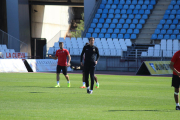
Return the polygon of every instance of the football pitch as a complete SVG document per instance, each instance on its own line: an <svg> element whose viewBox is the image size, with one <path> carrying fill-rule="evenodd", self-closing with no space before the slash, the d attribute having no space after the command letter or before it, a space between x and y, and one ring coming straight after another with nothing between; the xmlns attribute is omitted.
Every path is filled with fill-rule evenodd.
<svg viewBox="0 0 180 120"><path fill-rule="evenodd" d="M70 119L75 120L143 120L179 120L179 111L175 111L175 104L173 96L174 90L171 86L171 77L159 77L137 76L106 75L97 75L100 85L100 89L94 88L93 94L87 94L85 89L78 88L82 85L82 74L69 74L71 82L71 87L67 89L67 82L62 74L60 76L60 80L61 88L53 88L56 84L56 79L55 73L0 73L0 120L68 120Z"/></svg>

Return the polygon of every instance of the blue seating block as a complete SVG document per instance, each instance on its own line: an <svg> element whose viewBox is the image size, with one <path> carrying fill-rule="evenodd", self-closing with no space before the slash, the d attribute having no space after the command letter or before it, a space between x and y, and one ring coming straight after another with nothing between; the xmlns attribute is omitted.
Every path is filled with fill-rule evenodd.
<svg viewBox="0 0 180 120"><path fill-rule="evenodd" d="M108 0L107 3L108 4L113 4L113 0Z"/></svg>
<svg viewBox="0 0 180 120"><path fill-rule="evenodd" d="M114 0L114 4L119 4L119 0Z"/></svg>
<svg viewBox="0 0 180 120"><path fill-rule="evenodd" d="M106 13L107 14L108 13L108 9L103 9L103 12L101 13Z"/></svg>
<svg viewBox="0 0 180 120"><path fill-rule="evenodd" d="M118 19L113 19L112 23L116 23L114 24L118 23Z"/></svg>
<svg viewBox="0 0 180 120"><path fill-rule="evenodd" d="M177 3L175 2L177 1L173 0L171 1L171 5L175 5Z"/></svg>
<svg viewBox="0 0 180 120"><path fill-rule="evenodd" d="M169 15L165 14L163 18L164 19L168 19L169 17Z"/></svg>
<svg viewBox="0 0 180 120"><path fill-rule="evenodd" d="M172 14L176 14L176 10L172 10L171 13Z"/></svg>
<svg viewBox="0 0 180 120"><path fill-rule="evenodd" d="M108 17L109 18L111 19L114 18L114 14L109 14Z"/></svg>
<svg viewBox="0 0 180 120"><path fill-rule="evenodd" d="M137 14L136 16L135 14L135 19L141 19L141 15Z"/></svg>
<svg viewBox="0 0 180 120"><path fill-rule="evenodd" d="M95 18L100 18L100 14L95 14Z"/></svg>
<svg viewBox="0 0 180 120"><path fill-rule="evenodd" d="M139 29L134 29L134 34L139 34Z"/></svg>
<svg viewBox="0 0 180 120"><path fill-rule="evenodd" d="M121 15L120 17L120 14L115 14L115 18L118 19L120 19Z"/></svg>
<svg viewBox="0 0 180 120"><path fill-rule="evenodd" d="M128 9L127 12L127 14L132 14L132 10L130 9Z"/></svg>
<svg viewBox="0 0 180 120"><path fill-rule="evenodd" d="M134 9L133 12L133 14L138 14L140 12L136 9Z"/></svg>
<svg viewBox="0 0 180 120"><path fill-rule="evenodd" d="M102 33L101 32L98 36L98 38L104 38L104 34Z"/></svg>
<svg viewBox="0 0 180 120"><path fill-rule="evenodd" d="M93 28L89 28L88 31L88 33L93 33L94 29L93 31Z"/></svg>
<svg viewBox="0 0 180 120"><path fill-rule="evenodd" d="M133 24L138 24L138 19L133 19L133 23L132 21Z"/></svg>
<svg viewBox="0 0 180 120"><path fill-rule="evenodd" d="M125 4L125 0L120 0L120 4Z"/></svg>
<svg viewBox="0 0 180 120"><path fill-rule="evenodd" d="M106 28L102 28L101 31L101 33L106 33Z"/></svg>
<svg viewBox="0 0 180 120"><path fill-rule="evenodd" d="M115 28L117 26L114 24L110 24L110 28Z"/></svg>
<svg viewBox="0 0 180 120"><path fill-rule="evenodd" d="M178 19L174 19L173 22L173 24L178 24L179 20L178 22Z"/></svg>
<svg viewBox="0 0 180 120"><path fill-rule="evenodd" d="M104 19L102 18L100 18L99 21L99 23L104 23Z"/></svg>
<svg viewBox="0 0 180 120"><path fill-rule="evenodd" d="M124 37L125 39L129 39L130 38L130 34L125 34Z"/></svg>
<svg viewBox="0 0 180 120"><path fill-rule="evenodd" d="M160 34L160 29L156 29L154 34Z"/></svg>
<svg viewBox="0 0 180 120"><path fill-rule="evenodd" d="M145 14L150 14L150 10L145 10Z"/></svg>
<svg viewBox="0 0 180 120"><path fill-rule="evenodd" d="M103 9L105 8L105 5L104 4L100 4L100 7L98 8Z"/></svg>
<svg viewBox="0 0 180 120"><path fill-rule="evenodd" d="M98 23L97 26L97 28L102 28L102 23Z"/></svg>
<svg viewBox="0 0 180 120"><path fill-rule="evenodd" d="M120 3L117 8L120 9L124 8L123 7Z"/></svg>
<svg viewBox="0 0 180 120"><path fill-rule="evenodd" d="M130 5L129 9L134 9L136 7L134 5Z"/></svg>
<svg viewBox="0 0 180 120"><path fill-rule="evenodd" d="M137 29L142 29L142 24L137 24Z"/></svg>
<svg viewBox="0 0 180 120"><path fill-rule="evenodd" d="M179 10L179 5L175 5L174 8L174 9Z"/></svg>
<svg viewBox="0 0 180 120"><path fill-rule="evenodd" d="M167 9L165 13L165 14L169 14L167 15L171 14L171 10Z"/></svg>
<svg viewBox="0 0 180 120"><path fill-rule="evenodd" d="M116 28L122 28L122 24L117 24Z"/></svg>
<svg viewBox="0 0 180 120"><path fill-rule="evenodd" d="M147 0L145 0L144 3L145 5L149 5L151 3Z"/></svg>
<svg viewBox="0 0 180 120"><path fill-rule="evenodd" d="M125 34L126 33L126 29L121 29L120 33Z"/></svg>
<svg viewBox="0 0 180 120"><path fill-rule="evenodd" d="M114 9L109 9L109 13L115 14L114 13Z"/></svg>
<svg viewBox="0 0 180 120"><path fill-rule="evenodd" d="M128 29L129 28L129 24L124 24L123 27L124 29Z"/></svg>
<svg viewBox="0 0 180 120"><path fill-rule="evenodd" d="M124 5L123 9L128 9L130 7L128 5Z"/></svg>
<svg viewBox="0 0 180 120"><path fill-rule="evenodd" d="M148 8L146 9L152 10L153 9L153 5L148 5Z"/></svg>
<svg viewBox="0 0 180 120"><path fill-rule="evenodd" d="M180 39L180 35L177 35L177 39Z"/></svg>
<svg viewBox="0 0 180 120"><path fill-rule="evenodd" d="M105 34L105 38L110 38L110 34Z"/></svg>
<svg viewBox="0 0 180 120"><path fill-rule="evenodd" d="M173 31L173 34L179 34L179 29L178 31L177 29Z"/></svg>
<svg viewBox="0 0 180 120"><path fill-rule="evenodd" d="M116 9L115 12L115 14L120 14L121 13L120 9Z"/></svg>
<svg viewBox="0 0 180 120"><path fill-rule="evenodd" d="M169 27L170 26L165 24L163 28L164 29L168 29Z"/></svg>
<svg viewBox="0 0 180 120"><path fill-rule="evenodd" d="M157 37L157 39L163 39L163 35L161 34L160 33Z"/></svg>
<svg viewBox="0 0 180 120"><path fill-rule="evenodd" d="M172 24L172 20L168 20L167 19L166 24Z"/></svg>
<svg viewBox="0 0 180 120"><path fill-rule="evenodd" d="M118 7L116 5L112 5L111 8L112 9L116 9Z"/></svg>
<svg viewBox="0 0 180 120"><path fill-rule="evenodd" d="M134 15L132 14L130 14L129 17L129 19L134 19Z"/></svg>
<svg viewBox="0 0 180 120"><path fill-rule="evenodd" d="M99 14L103 13L102 12L102 9L98 9L97 12Z"/></svg>
<svg viewBox="0 0 180 120"><path fill-rule="evenodd" d="M132 0L132 4L135 5L137 4L137 0Z"/></svg>
<svg viewBox="0 0 180 120"><path fill-rule="evenodd" d="M160 24L165 24L165 20L163 18L161 21L160 19Z"/></svg>
<svg viewBox="0 0 180 120"><path fill-rule="evenodd" d="M126 23L129 24L131 23L131 19L126 19Z"/></svg>
<svg viewBox="0 0 180 120"><path fill-rule="evenodd" d="M111 7L110 3L109 5L108 3L105 7L105 9L110 9Z"/></svg>
<svg viewBox="0 0 180 120"><path fill-rule="evenodd" d="M169 39L171 37L168 35L164 35L164 39Z"/></svg>
<svg viewBox="0 0 180 120"><path fill-rule="evenodd" d="M172 35L171 34L170 39L176 39L176 35Z"/></svg>
<svg viewBox="0 0 180 120"><path fill-rule="evenodd" d="M104 28L109 28L109 24L105 23L103 27Z"/></svg>
<svg viewBox="0 0 180 120"><path fill-rule="evenodd" d="M126 4L129 5L131 4L131 0L126 0Z"/></svg>
<svg viewBox="0 0 180 120"><path fill-rule="evenodd" d="M97 33L93 33L92 36L92 37L97 38L97 36L98 38Z"/></svg>
<svg viewBox="0 0 180 120"><path fill-rule="evenodd" d="M93 21L93 23L98 23L98 19L96 18L94 18Z"/></svg>
<svg viewBox="0 0 180 120"><path fill-rule="evenodd" d="M123 39L123 37L124 39L123 34L118 34L118 38L121 39Z"/></svg>
<svg viewBox="0 0 180 120"><path fill-rule="evenodd" d="M86 33L86 38L87 38L91 37L91 33Z"/></svg>
<svg viewBox="0 0 180 120"><path fill-rule="evenodd" d="M100 29L99 28L95 28L94 33L99 33L100 31Z"/></svg>
<svg viewBox="0 0 180 120"><path fill-rule="evenodd" d="M166 30L164 29L162 29L161 32L161 34L166 34Z"/></svg>
<svg viewBox="0 0 180 120"><path fill-rule="evenodd" d="M157 4L156 3L156 0L151 0L150 4L153 5Z"/></svg>
<svg viewBox="0 0 180 120"><path fill-rule="evenodd" d="M127 14L123 14L122 17L122 19L126 19L127 18Z"/></svg>
<svg viewBox="0 0 180 120"><path fill-rule="evenodd" d="M176 26L172 24L173 25L170 25L169 29L175 29L176 27Z"/></svg>
<svg viewBox="0 0 180 120"><path fill-rule="evenodd" d="M115 28L117 29L114 29L114 33L119 33L120 32L119 29Z"/></svg>
<svg viewBox="0 0 180 120"><path fill-rule="evenodd" d="M176 19L180 19L180 15L176 15Z"/></svg>
<svg viewBox="0 0 180 120"><path fill-rule="evenodd" d="M106 4L107 2L107 0L102 0L102 4Z"/></svg>
<svg viewBox="0 0 180 120"><path fill-rule="evenodd" d="M157 34L152 34L151 40L152 39L157 39Z"/></svg>
<svg viewBox="0 0 180 120"><path fill-rule="evenodd" d="M175 15L171 15L170 14L169 19L174 19L175 17Z"/></svg>
<svg viewBox="0 0 180 120"><path fill-rule="evenodd" d="M107 18L107 14L102 14L101 18Z"/></svg>
<svg viewBox="0 0 180 120"><path fill-rule="evenodd" d="M130 40L131 39L136 39L136 34L131 34Z"/></svg>
<svg viewBox="0 0 180 120"><path fill-rule="evenodd" d="M142 19L147 19L148 17L148 15L144 15L143 14Z"/></svg>
<svg viewBox="0 0 180 120"><path fill-rule="evenodd" d="M136 5L135 9L141 9L141 5Z"/></svg>
<svg viewBox="0 0 180 120"><path fill-rule="evenodd" d="M108 28L107 33L113 33L113 29L109 29Z"/></svg>
<svg viewBox="0 0 180 120"><path fill-rule="evenodd" d="M166 34L172 34L172 30L167 30Z"/></svg>
<svg viewBox="0 0 180 120"><path fill-rule="evenodd" d="M120 23L125 23L125 20L124 19L120 19L119 22Z"/></svg>
<svg viewBox="0 0 180 120"><path fill-rule="evenodd" d="M162 29L162 24L158 24L157 28L160 29Z"/></svg>
<svg viewBox="0 0 180 120"><path fill-rule="evenodd" d="M178 0L177 3L177 5L180 5L180 1Z"/></svg>
<svg viewBox="0 0 180 120"><path fill-rule="evenodd" d="M180 25L179 23L176 27L176 29L180 30Z"/></svg>
<svg viewBox="0 0 180 120"><path fill-rule="evenodd" d="M141 24L145 24L145 20L144 19L140 19L139 23Z"/></svg>
<svg viewBox="0 0 180 120"><path fill-rule="evenodd" d="M143 5L143 0L139 0L138 3L139 5Z"/></svg>
<svg viewBox="0 0 180 120"><path fill-rule="evenodd" d="M95 23L91 23L91 27L90 25L91 28L96 28L96 24Z"/></svg>
<svg viewBox="0 0 180 120"><path fill-rule="evenodd" d="M144 10L140 9L142 10L139 10L139 14L144 14Z"/></svg>
<svg viewBox="0 0 180 120"><path fill-rule="evenodd" d="M135 24L130 24L130 28L133 29L137 28L136 27Z"/></svg>
<svg viewBox="0 0 180 120"><path fill-rule="evenodd" d="M104 23L111 23L111 19L106 19L106 22Z"/></svg>
<svg viewBox="0 0 180 120"><path fill-rule="evenodd" d="M173 9L173 5L170 4L168 7L169 10L172 10Z"/></svg>
<svg viewBox="0 0 180 120"><path fill-rule="evenodd" d="M126 10L124 9L122 9L121 12L121 14L126 14Z"/></svg>
<svg viewBox="0 0 180 120"><path fill-rule="evenodd" d="M117 38L117 34L113 34L112 33L111 38Z"/></svg>
<svg viewBox="0 0 180 120"><path fill-rule="evenodd" d="M142 5L142 9L145 9L143 10L147 9L147 5Z"/></svg>
<svg viewBox="0 0 180 120"><path fill-rule="evenodd" d="M127 29L127 33L130 34L133 32L132 29Z"/></svg>

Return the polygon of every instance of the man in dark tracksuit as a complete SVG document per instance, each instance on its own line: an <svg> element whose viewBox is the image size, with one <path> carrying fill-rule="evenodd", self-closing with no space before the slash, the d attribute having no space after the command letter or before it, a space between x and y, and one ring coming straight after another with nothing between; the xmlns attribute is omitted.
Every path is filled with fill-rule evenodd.
<svg viewBox="0 0 180 120"><path fill-rule="evenodd" d="M95 67L99 58L99 51L97 47L95 46L94 45L94 39L95 38L91 37L89 39L89 45L84 46L84 47L81 54L81 64L83 67L83 63L82 63L84 52L85 54L85 60L84 64L85 74L85 80L87 89L87 93L92 94L93 90L94 82L94 73ZM88 77L89 79L89 74L90 72L91 84L91 89L89 89L89 82ZM97 58L96 56L97 54Z"/></svg>

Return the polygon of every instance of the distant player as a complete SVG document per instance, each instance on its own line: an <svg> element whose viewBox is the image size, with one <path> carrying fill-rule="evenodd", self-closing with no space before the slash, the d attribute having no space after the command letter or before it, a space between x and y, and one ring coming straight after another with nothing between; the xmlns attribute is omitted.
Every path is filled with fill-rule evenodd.
<svg viewBox="0 0 180 120"><path fill-rule="evenodd" d="M176 110L180 110L179 101L179 93L180 79L180 50L176 52L172 58L170 63L170 67L173 71L172 84L172 85L174 88L175 93L174 91L174 97L176 104Z"/></svg>
<svg viewBox="0 0 180 120"><path fill-rule="evenodd" d="M83 66L83 63L82 63L84 52L85 54L85 60L84 64L85 74L85 80L87 89L87 93L91 94L93 93L94 79L94 73L95 67L97 64L99 57L99 51L97 47L95 46L94 45L94 39L95 38L91 37L89 39L89 45L84 46L84 47L81 54L81 66ZM89 79L89 75L90 74L91 81L91 85L89 88L89 82L88 77ZM97 54L97 58L96 56Z"/></svg>
<svg viewBox="0 0 180 120"><path fill-rule="evenodd" d="M86 88L85 85L85 71L83 65L82 67L83 71L82 75L84 76L82 78L83 84L84 85L79 88ZM99 84L98 81L97 76L94 75L94 79L96 82L96 88L99 88ZM85 62L85 53L83 56ZM85 46L90 44L88 43L87 42Z"/></svg>
<svg viewBox="0 0 180 120"><path fill-rule="evenodd" d="M59 42L60 49L56 51L56 53L55 57L52 57L50 54L49 57L56 60L57 58L58 60L58 62L56 72L57 85L54 87L60 87L59 78L60 80L59 76L61 71L61 69L64 75L67 80L67 87L70 87L70 83L69 76L67 74L67 67L71 66L70 65L71 57L68 51L68 50L63 48L64 44L63 46L63 42ZM67 56L68 58L68 64L67 61Z"/></svg>

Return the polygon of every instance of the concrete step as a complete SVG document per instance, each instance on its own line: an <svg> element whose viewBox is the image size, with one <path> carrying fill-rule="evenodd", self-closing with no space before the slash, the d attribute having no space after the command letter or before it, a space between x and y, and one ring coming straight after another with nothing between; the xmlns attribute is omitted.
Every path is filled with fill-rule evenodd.
<svg viewBox="0 0 180 120"><path fill-rule="evenodd" d="M144 27L144 28L155 29L157 28L157 24L146 24Z"/></svg>
<svg viewBox="0 0 180 120"><path fill-rule="evenodd" d="M150 19L162 19L164 15L156 15L152 14L149 18Z"/></svg>
<svg viewBox="0 0 180 120"><path fill-rule="evenodd" d="M145 29L145 28L139 33L144 34L153 34L155 30L153 29Z"/></svg>
<svg viewBox="0 0 180 120"><path fill-rule="evenodd" d="M150 39L152 35L153 34L146 33L142 33L138 36L139 40L141 38L145 38Z"/></svg>
<svg viewBox="0 0 180 120"><path fill-rule="evenodd" d="M165 11L154 10L152 13L152 14L157 15L164 15L165 13Z"/></svg>
<svg viewBox="0 0 180 120"><path fill-rule="evenodd" d="M155 19L151 20L149 20L145 23L148 24L159 24L160 21Z"/></svg>

